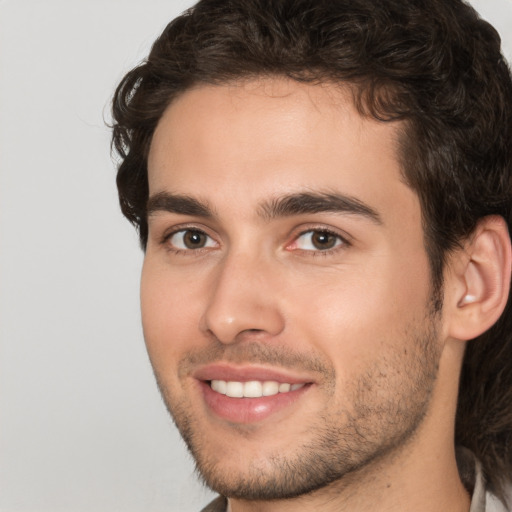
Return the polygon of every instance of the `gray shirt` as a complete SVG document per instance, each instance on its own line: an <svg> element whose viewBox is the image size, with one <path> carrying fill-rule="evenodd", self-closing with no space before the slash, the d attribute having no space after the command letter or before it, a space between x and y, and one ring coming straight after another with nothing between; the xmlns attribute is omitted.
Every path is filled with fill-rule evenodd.
<svg viewBox="0 0 512 512"><path fill-rule="evenodd" d="M495 496L486 488L482 467L480 461L476 458L472 452L464 448L457 448L457 461L460 475L463 483L468 490L472 495L470 512L510 512L510 510Z"/></svg>

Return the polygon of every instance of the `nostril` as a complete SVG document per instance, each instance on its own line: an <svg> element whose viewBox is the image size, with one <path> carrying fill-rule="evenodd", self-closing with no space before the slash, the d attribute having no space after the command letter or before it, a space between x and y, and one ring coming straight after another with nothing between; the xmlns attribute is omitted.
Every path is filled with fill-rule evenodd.
<svg viewBox="0 0 512 512"><path fill-rule="evenodd" d="M279 307L256 291L247 290L247 293L236 293L226 285L217 289L215 294L207 305L200 322L200 329L211 334L220 342L227 345L242 341L245 337L274 336L280 333L284 327L284 319Z"/></svg>

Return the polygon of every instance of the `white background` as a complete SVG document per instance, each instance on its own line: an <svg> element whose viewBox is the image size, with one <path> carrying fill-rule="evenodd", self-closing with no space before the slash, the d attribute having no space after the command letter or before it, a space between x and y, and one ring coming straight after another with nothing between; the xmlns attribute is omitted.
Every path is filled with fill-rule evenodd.
<svg viewBox="0 0 512 512"><path fill-rule="evenodd" d="M125 72L145 56L150 45L169 20L189 6L190 0L0 0L0 512L153 512L197 512L211 497L194 476L192 463L159 398L143 344L138 306L138 282L142 257L134 231L118 212L114 167L109 157L108 104L114 88ZM472 3L503 34L506 56L512 61L512 0L476 0Z"/></svg>

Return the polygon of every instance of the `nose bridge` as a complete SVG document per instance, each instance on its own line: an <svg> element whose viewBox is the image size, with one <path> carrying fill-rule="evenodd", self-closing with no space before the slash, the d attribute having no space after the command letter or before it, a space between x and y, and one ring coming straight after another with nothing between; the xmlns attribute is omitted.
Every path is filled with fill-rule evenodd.
<svg viewBox="0 0 512 512"><path fill-rule="evenodd" d="M266 260L258 253L238 252L232 251L218 265L216 274L211 286L211 291L202 322L203 330L209 331L222 343L231 343L236 342L240 334L246 332L262 332L272 335L278 334L284 327L283 318L279 310L275 285L275 270L270 261Z"/></svg>

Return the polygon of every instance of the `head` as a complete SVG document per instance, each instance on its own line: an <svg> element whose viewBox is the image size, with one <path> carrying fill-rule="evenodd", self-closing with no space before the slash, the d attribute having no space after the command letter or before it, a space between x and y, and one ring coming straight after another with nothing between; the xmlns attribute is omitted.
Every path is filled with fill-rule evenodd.
<svg viewBox="0 0 512 512"><path fill-rule="evenodd" d="M113 144L121 158L117 180L122 211L138 228L143 249L148 243L149 160L159 161L159 127L171 126L178 110L187 115L200 104L209 113L227 112L238 96L242 105L253 105L255 112L266 112L257 99L309 96L319 112L328 107L330 97L341 118L352 119L375 143L385 141L398 167L397 179L412 195L402 197L412 208L405 214L414 219L415 199L429 286L417 292L425 308L418 306L391 337L415 339L408 363L415 369L409 382L367 373L351 388L352 408L339 404L345 415L344 431L335 436L324 434L321 444L304 443L303 452L316 452L315 465L319 466L334 446L345 445L347 465L325 477L322 484L359 468L362 460L381 457L407 441L427 414L430 397L435 389L441 349L435 342L442 328L443 300L452 254L465 250L488 219L501 219L510 229L512 218L512 86L510 72L500 52L500 40L495 30L462 1L423 0L374 2L369 0L343 1L205 0L169 24L155 43L147 60L124 77L115 94ZM512 385L512 307L510 299L498 321L466 344L456 410L455 443L471 448L482 461L491 485L499 493L502 475L510 474L512 463ZM204 329L212 344L180 356L179 371L185 374L229 354L232 362L278 363L317 377L336 404L336 378L341 372L327 351L315 351L305 345L296 353L288 347L276 351L257 336L258 327L250 327L252 334L227 352L213 318ZM368 424L357 421L380 406L370 400L376 389L405 385L413 391L398 405L383 399L380 414L406 418L387 444L377 443L376 433L368 432L366 450L361 460L351 460L348 454L357 449L347 441ZM194 428L182 412L184 402L170 399L171 409L180 426L197 457L202 441L194 440ZM401 367L390 352L389 374ZM334 120L329 133L337 129L346 134L351 131ZM188 214L200 214L201 204L188 204ZM237 435L249 437L251 431L241 427ZM204 467L214 463L203 458L203 471L215 472ZM163 381L163 368L156 369L157 377ZM199 92L210 91L209 101ZM210 478L222 490L218 477ZM331 182L326 182L323 192L330 190ZM309 205L315 198L301 197ZM412 290L397 288L405 296ZM180 132L169 130L179 140ZM324 415L325 423L336 421Z"/></svg>

